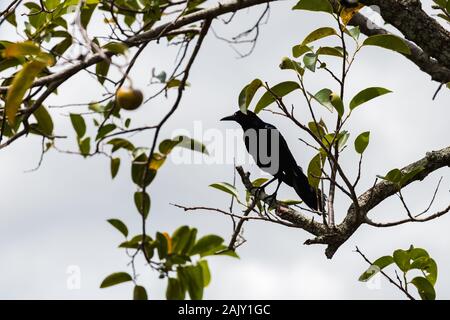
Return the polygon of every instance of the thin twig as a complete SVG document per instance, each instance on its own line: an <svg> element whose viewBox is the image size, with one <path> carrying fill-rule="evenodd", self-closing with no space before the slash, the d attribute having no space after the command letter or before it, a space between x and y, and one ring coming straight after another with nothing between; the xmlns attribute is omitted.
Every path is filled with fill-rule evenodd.
<svg viewBox="0 0 450 320"><path fill-rule="evenodd" d="M411 300L416 300L413 296L400 285L397 283L388 275L382 270L378 271L387 279L388 279L390 283L391 283L401 291ZM356 247L355 253L356 251L369 265L373 265L373 263L361 252L357 246Z"/></svg>

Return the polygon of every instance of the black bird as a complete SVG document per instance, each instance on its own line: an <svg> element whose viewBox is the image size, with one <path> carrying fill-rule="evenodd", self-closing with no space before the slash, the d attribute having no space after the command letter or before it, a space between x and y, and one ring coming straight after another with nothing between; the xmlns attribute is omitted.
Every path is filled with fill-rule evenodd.
<svg viewBox="0 0 450 320"><path fill-rule="evenodd" d="M359 1L357 0L340 0L341 5L345 7L346 8L355 8L359 6Z"/></svg>
<svg viewBox="0 0 450 320"><path fill-rule="evenodd" d="M275 196L282 181L294 189L299 196L311 209L324 212L324 197L321 191L316 189L309 184L307 176L303 172L302 168L298 166L285 140L276 127L263 121L254 113L248 110L246 115L242 111L238 111L230 116L222 118L221 121L234 121L241 125L244 132L244 141L247 149L261 169L271 174L274 178L264 185L263 187L276 180L278 180L277 188L272 196Z"/></svg>

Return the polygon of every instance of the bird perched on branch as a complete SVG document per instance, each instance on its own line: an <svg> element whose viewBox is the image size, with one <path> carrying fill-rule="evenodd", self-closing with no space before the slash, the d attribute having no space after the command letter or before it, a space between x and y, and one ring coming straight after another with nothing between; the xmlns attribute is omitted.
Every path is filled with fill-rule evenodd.
<svg viewBox="0 0 450 320"><path fill-rule="evenodd" d="M238 111L230 116L222 118L221 121L234 121L241 125L244 132L244 141L247 149L259 167L273 176L274 178L262 186L263 188L278 179L278 184L274 194L270 197L275 197L280 186L281 181L293 188L302 200L313 210L324 212L324 197L320 189L316 189L310 185L307 177L303 172L302 168L298 165L289 148L285 140L276 127L261 120L255 113L248 110L246 114L240 111Z"/></svg>

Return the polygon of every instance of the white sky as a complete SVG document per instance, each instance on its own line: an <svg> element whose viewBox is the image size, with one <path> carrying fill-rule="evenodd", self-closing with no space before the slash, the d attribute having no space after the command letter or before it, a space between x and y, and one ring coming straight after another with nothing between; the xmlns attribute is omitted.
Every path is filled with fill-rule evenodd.
<svg viewBox="0 0 450 320"><path fill-rule="evenodd" d="M109 218L121 218L129 227L132 234L140 231L139 218L131 198L135 188L131 181L125 155L117 178L111 182L108 159L100 156L88 160L52 151L46 154L42 167L37 172L23 173L37 164L40 150L40 139L29 137L0 152L0 192L3 200L0 207L0 274L1 298L73 299L82 298L107 299L132 297L132 284L125 284L106 289L99 289L100 281L109 273L126 269L128 260L123 252L115 247L122 241L120 234L105 222ZM374 299L403 297L383 279L370 288L356 280L367 265L353 250L356 244L372 259L412 245L426 248L439 264L439 274L436 288L438 298L450 298L448 246L450 242L449 218L445 216L427 223L412 224L386 229L362 226L330 261L325 258L323 246L302 246L303 241L311 237L306 232L260 222L247 223L245 229L246 243L239 250L240 260L223 257L209 258L213 281L205 292L205 298L272 299ZM438 85L401 55L378 48L364 48L350 73L347 88L347 99L367 86L381 86L391 89L393 93L374 100L355 112L347 128L351 132L350 146L342 157L344 167L351 172L356 172L357 158L352 150L353 139L362 131L371 130L371 140L365 155L363 177L359 191L363 191L372 184L375 176L396 167L401 167L424 156L425 152L442 148L449 145L450 94L444 88L435 101L430 100ZM273 3L269 23L263 27L254 53L249 58L239 59L228 45L209 34L192 69L189 86L179 109L163 129L161 137L170 137L175 129L184 128L192 132L194 121L201 121L204 129L215 128L221 131L237 127L217 120L235 111L238 94L243 86L257 76L273 84L291 78L291 74L278 68L281 57L290 55L291 48L317 27L334 24L326 15L289 10L294 2ZM152 199L152 206L148 224L151 234L158 230L171 232L178 226L185 224L199 228L199 234L216 233L228 240L232 229L228 218L207 212L187 214L169 205L174 202L185 205L200 205L228 208L228 196L208 187L209 183L232 180L233 164L176 165L168 160L149 189ZM430 175L423 183L414 183L405 190L405 196L415 212L422 211L428 204L439 178L443 176L442 185L432 209L436 211L448 205L450 175L447 168ZM139 60L132 73L133 82L149 96L154 87L146 87L153 67L167 70L174 62L174 50L163 45L149 47ZM51 104L82 102L98 99L101 91L95 79L80 73L60 88L58 96L52 97ZM297 138L306 136L286 120L264 112L263 119L277 126L289 142L300 165L306 168L313 154ZM169 103L159 99L149 103L133 114L135 123L155 124L167 110ZM263 7L240 11L233 25L224 28L218 20L213 25L218 32L232 35L251 25ZM390 221L405 215L398 199L391 197L370 214L375 221ZM73 130L67 117L69 110L54 109L56 133L71 135L69 141L60 143L62 149L76 149ZM146 286L151 299L164 298L165 281L141 268L141 283ZM73 291L67 288L67 267L79 266L81 273L81 288ZM323 72L307 78L312 92L332 84ZM288 101L297 104L297 117L308 116L306 105L298 94ZM337 200L337 216L342 220L349 202L341 196ZM137 145L150 145L152 135L148 132L132 138ZM279 198L293 198L296 194L284 187L279 194ZM1 35L1 39L14 39L15 34L5 28ZM260 173L254 166L245 165L255 179ZM70 110L83 113L84 107Z"/></svg>

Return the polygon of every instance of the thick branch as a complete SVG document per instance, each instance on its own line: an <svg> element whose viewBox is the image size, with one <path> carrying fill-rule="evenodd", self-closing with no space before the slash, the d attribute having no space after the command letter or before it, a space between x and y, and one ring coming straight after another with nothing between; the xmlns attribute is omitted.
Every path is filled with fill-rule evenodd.
<svg viewBox="0 0 450 320"><path fill-rule="evenodd" d="M405 41L411 50L411 54L407 55L405 54L404 56L415 64L424 72L430 75L433 80L438 82L445 83L450 81L450 69L444 66L424 52L423 50L416 45L410 41ZM352 25L356 25L360 27L361 32L368 36L384 34L389 34L389 32L379 26L374 28L372 22L369 23L369 21L364 15L357 13L352 19L350 23ZM372 28L367 27L372 24Z"/></svg>
<svg viewBox="0 0 450 320"><path fill-rule="evenodd" d="M427 14L421 7L421 2L418 0L361 0L361 3L368 5L376 5L381 9L381 14L385 21L391 24L403 33L405 38L415 43L429 55L438 60L438 62L450 70L450 32Z"/></svg>
<svg viewBox="0 0 450 320"><path fill-rule="evenodd" d="M358 211L353 203L349 208L346 216L342 223L337 228L338 232L342 238L328 246L327 250L327 257L332 257L341 244L342 244L357 230L362 223L367 223L366 217L369 211L386 199L398 192L397 186L388 181L382 180L371 188L358 197ZM445 167L450 167L450 146L440 150L427 153L425 157L401 169L403 173L409 172L420 167L424 169L404 183L403 188L415 181L420 181L436 170ZM442 215L448 211L438 214L435 218ZM424 222L431 219L423 219Z"/></svg>
<svg viewBox="0 0 450 320"><path fill-rule="evenodd" d="M404 184L402 187L403 188L413 182L422 180L431 173L443 167L450 167L450 146L440 150L427 153L425 157L401 169L402 172L409 172L417 168L423 167L423 170L417 174ZM396 186L388 181L383 180L368 190L358 197L359 204L362 211L367 213L385 199L395 194L398 190Z"/></svg>
<svg viewBox="0 0 450 320"><path fill-rule="evenodd" d="M325 253L328 258L332 258L335 253L342 244L346 242L363 223L367 223L374 226L385 227L367 219L367 213L379 204L384 200L398 192L398 188L390 182L382 180L357 198L358 202L358 206L353 203L349 208L347 214L342 223L333 228L330 228L322 223L317 222L300 212L285 206L281 202L276 202L276 212L277 216L284 220L288 221L295 225L316 236L315 238L305 241L306 245L315 244L323 244L328 245ZM403 188L413 182L422 180L434 171L444 167L450 167L450 146L440 150L427 153L425 157L401 169L404 174L422 166L423 170L414 176L401 187ZM264 191L258 191L252 184L248 174L239 166L236 168L246 189L251 192L254 197L258 197L260 200L270 204ZM410 220L409 219L392 224L395 225L410 222L424 222L441 216L450 211L450 207L448 207L426 218Z"/></svg>
<svg viewBox="0 0 450 320"><path fill-rule="evenodd" d="M405 40L411 51L411 54L404 56L415 64L424 72L430 75L433 80L442 83L450 82L450 68L446 67L421 49L421 48L411 41ZM377 26L365 16L357 12L350 21L349 25L358 26L363 34L370 36L384 34L390 34L388 31L380 26ZM339 8L339 0L331 0L335 11L338 12ZM434 21L432 18L428 17L430 19Z"/></svg>

